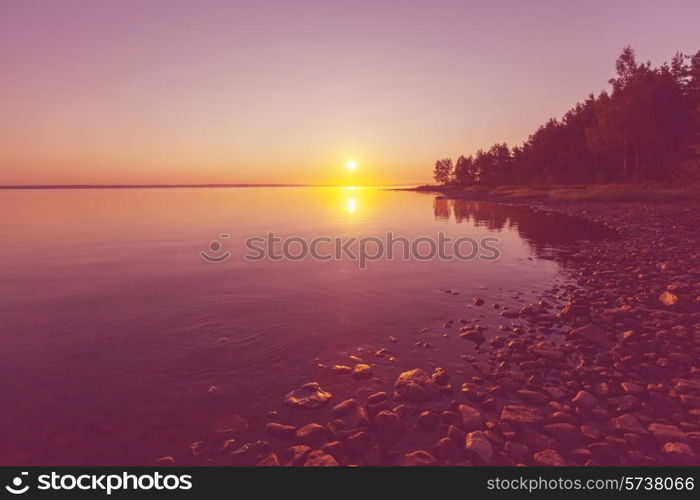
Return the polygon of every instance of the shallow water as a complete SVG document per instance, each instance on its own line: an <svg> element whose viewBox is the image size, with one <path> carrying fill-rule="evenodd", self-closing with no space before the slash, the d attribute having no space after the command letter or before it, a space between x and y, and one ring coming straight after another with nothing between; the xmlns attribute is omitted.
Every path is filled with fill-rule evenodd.
<svg viewBox="0 0 700 500"><path fill-rule="evenodd" d="M494 303L514 307L530 302L565 279L555 252L573 241L602 237L598 228L577 220L534 213L524 209L481 202L437 199L431 194L364 188L185 188L177 189L44 190L0 191L0 275L0 377L4 403L0 408L0 464L148 464L163 455L190 456L189 445L197 440L211 442L228 436L213 434L221 420L237 414L251 422L250 436L258 432L268 410L278 410L293 421L293 411L281 407L286 392L314 379L335 394L366 394L384 382L390 385L399 371L429 364L449 365L460 362L458 355L468 348L455 332L460 318L496 325L498 311L491 308ZM282 237L385 237L387 231L413 241L419 237L498 237L499 261L382 260L368 262L365 270L352 260L246 261L244 239L272 232ZM359 382L333 375L317 364L351 364L348 355L389 348L397 363L365 356L374 364L378 381ZM202 250L213 256L232 255L219 264L201 258ZM417 340L430 340L431 349L414 346ZM481 308L470 303L473 295L486 301ZM451 329L442 328L448 318L457 324ZM219 241L222 247L214 252L208 245Z"/></svg>

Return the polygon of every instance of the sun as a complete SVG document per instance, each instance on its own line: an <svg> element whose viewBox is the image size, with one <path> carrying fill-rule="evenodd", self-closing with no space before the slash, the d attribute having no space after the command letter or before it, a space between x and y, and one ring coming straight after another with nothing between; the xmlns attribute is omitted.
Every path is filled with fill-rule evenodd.
<svg viewBox="0 0 700 500"><path fill-rule="evenodd" d="M347 170L352 171L356 169L357 168L357 164L355 160L348 160L345 165Z"/></svg>

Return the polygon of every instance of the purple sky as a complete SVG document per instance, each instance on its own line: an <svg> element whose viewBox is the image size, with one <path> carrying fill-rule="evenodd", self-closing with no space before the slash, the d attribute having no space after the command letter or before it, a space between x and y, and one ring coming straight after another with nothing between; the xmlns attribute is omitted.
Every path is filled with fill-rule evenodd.
<svg viewBox="0 0 700 500"><path fill-rule="evenodd" d="M634 46L640 59L661 63L679 50L689 53L700 50L700 3L696 1L370 1L131 1L72 1L0 0L0 184L61 183L299 182L345 183L426 182L435 158L472 152L499 140L517 144L549 117L558 116L588 93L601 91L614 72L614 60L625 44ZM359 164L356 172L346 172L343 164L352 157Z"/></svg>

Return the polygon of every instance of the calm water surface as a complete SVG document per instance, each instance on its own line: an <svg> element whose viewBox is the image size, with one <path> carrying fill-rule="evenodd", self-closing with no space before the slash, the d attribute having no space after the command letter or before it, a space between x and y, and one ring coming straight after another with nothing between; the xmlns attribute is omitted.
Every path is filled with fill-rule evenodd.
<svg viewBox="0 0 700 500"><path fill-rule="evenodd" d="M572 220L537 215L522 209L478 202L440 200L429 194L364 188L195 188L187 189L43 190L0 192L0 276L0 377L4 402L0 409L0 464L149 464L162 455L173 455L181 461L194 460L188 446L199 439L216 446L230 435L219 432L220 423L240 414L252 427L236 437L242 441L259 433L269 410L279 410L282 420L295 421L294 411L281 406L286 392L314 379L340 398L366 394L383 385L386 391L401 370L434 364L452 367L468 347L453 328L445 339L442 325L446 319L474 318L496 327L498 312L489 307L495 302L516 307L536 299L538 293L564 281L561 267L553 257L557 249L575 239L598 238L595 228ZM410 239L444 232L451 236L497 236L502 256L498 262L376 260L363 271L351 260L280 262L243 260L245 238L271 231L281 236L383 237L387 231ZM350 364L349 355L388 347L397 360L395 364L368 356L379 380L360 382L330 374L322 365ZM232 256L220 264L207 263L198 255L217 239ZM415 347L416 340L429 340L433 349ZM477 295L487 302L479 309L470 298Z"/></svg>

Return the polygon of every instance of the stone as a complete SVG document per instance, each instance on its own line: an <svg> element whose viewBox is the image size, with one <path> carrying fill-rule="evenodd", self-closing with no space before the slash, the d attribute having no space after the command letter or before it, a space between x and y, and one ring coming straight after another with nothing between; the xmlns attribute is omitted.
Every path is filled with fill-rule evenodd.
<svg viewBox="0 0 700 500"><path fill-rule="evenodd" d="M431 430L438 426L440 418L438 414L432 411L422 411L418 418L417 428L421 430L426 431Z"/></svg>
<svg viewBox="0 0 700 500"><path fill-rule="evenodd" d="M386 442L393 442L407 432L407 424L392 411L384 410L375 415L374 423L377 433L380 439Z"/></svg>
<svg viewBox="0 0 700 500"><path fill-rule="evenodd" d="M397 402L418 403L437 398L440 393L435 383L427 373L420 369L414 369L400 374L395 383L394 388L394 398Z"/></svg>
<svg viewBox="0 0 700 500"><path fill-rule="evenodd" d="M662 449L662 453L663 453L670 458L684 462L696 459L696 455L692 449L688 444L679 442L668 442L663 445Z"/></svg>
<svg viewBox="0 0 700 500"><path fill-rule="evenodd" d="M280 466L280 463L276 454L275 453L271 453L258 462L257 466L266 467L274 466L275 467Z"/></svg>
<svg viewBox="0 0 700 500"><path fill-rule="evenodd" d="M338 462L332 456L325 453L321 450L315 450L310 452L304 464L305 467L320 467L339 466Z"/></svg>
<svg viewBox="0 0 700 500"><path fill-rule="evenodd" d="M295 438L298 442L312 446L316 444L326 443L327 437L327 432L325 427L317 423L310 423L298 429L295 434Z"/></svg>
<svg viewBox="0 0 700 500"><path fill-rule="evenodd" d="M570 336L583 339L600 347L605 349L609 349L613 347L613 343L606 336L603 329L593 324L574 329L570 332Z"/></svg>
<svg viewBox="0 0 700 500"><path fill-rule="evenodd" d="M401 461L401 465L410 467L423 466L434 466L438 465L438 463L434 456L428 452L424 450L419 450L404 454Z"/></svg>
<svg viewBox="0 0 700 500"><path fill-rule="evenodd" d="M373 394L368 397L366 405L367 411L370 417L373 417L381 411L390 409L391 405L388 397L385 392L378 392Z"/></svg>
<svg viewBox="0 0 700 500"><path fill-rule="evenodd" d="M559 467L566 466L567 463L564 459L556 450L550 449L545 449L534 454L534 460L537 465L550 467L554 466Z"/></svg>
<svg viewBox="0 0 700 500"><path fill-rule="evenodd" d="M265 433L273 437L283 440L292 440L294 437L298 427L271 422L266 425L265 429Z"/></svg>
<svg viewBox="0 0 700 500"><path fill-rule="evenodd" d="M613 423L616 429L620 431L633 433L638 434L646 434L646 432L639 421L636 417L630 414L624 414L620 416L613 419Z"/></svg>
<svg viewBox="0 0 700 500"><path fill-rule="evenodd" d="M301 388L291 391L285 396L284 401L287 406L297 409L308 409L319 408L325 405L332 396L331 394L323 390L317 382L311 382L303 385Z"/></svg>
<svg viewBox="0 0 700 500"><path fill-rule="evenodd" d="M492 462L494 453L491 443L482 431L475 431L467 434L466 436L465 443L466 449L480 459L482 463L489 464Z"/></svg>
<svg viewBox="0 0 700 500"><path fill-rule="evenodd" d="M524 402L535 405L544 405L546 402L544 395L536 391L528 390L522 389L524 390L517 390L516 393Z"/></svg>
<svg viewBox="0 0 700 500"><path fill-rule="evenodd" d="M476 343L480 343L484 341L484 337L482 332L477 330L469 330L459 334L463 339L471 341Z"/></svg>
<svg viewBox="0 0 700 500"><path fill-rule="evenodd" d="M522 462L526 461L530 456L530 451L528 447L524 444L513 441L507 441L504 446L504 450L508 456L512 458L517 461Z"/></svg>
<svg viewBox="0 0 700 500"><path fill-rule="evenodd" d="M308 446L302 445L298 445L290 448L283 454L283 460L285 465L292 466L302 466L306 461L308 454L313 450Z"/></svg>
<svg viewBox="0 0 700 500"><path fill-rule="evenodd" d="M359 363L356 364L352 373L352 377L357 379L361 379L370 378L373 373L372 367L366 364Z"/></svg>
<svg viewBox="0 0 700 500"><path fill-rule="evenodd" d="M500 422L514 424L539 424L543 422L545 418L542 412L536 408L528 406L518 405L508 405L503 408L500 419Z"/></svg>
<svg viewBox="0 0 700 500"><path fill-rule="evenodd" d="M544 433L561 442L568 443L576 442L581 436L581 434L578 427L569 423L553 423L551 424L544 425L542 429Z"/></svg>
<svg viewBox="0 0 700 500"><path fill-rule="evenodd" d="M597 402L596 397L592 394L586 391L580 390L576 395L571 401L575 406L589 410L596 406Z"/></svg>
<svg viewBox="0 0 700 500"><path fill-rule="evenodd" d="M343 375L348 374L353 372L353 370L351 367L344 365L333 365L331 369L332 372L339 375Z"/></svg>
<svg viewBox="0 0 700 500"><path fill-rule="evenodd" d="M476 306L480 306L484 304L484 300L479 297L474 297L473 296L472 301Z"/></svg>
<svg viewBox="0 0 700 500"><path fill-rule="evenodd" d="M346 415L352 411L353 409L357 408L358 404L355 399L348 399L336 405L332 410L332 414L337 417L341 417Z"/></svg>
<svg viewBox="0 0 700 500"><path fill-rule="evenodd" d="M650 433L657 439L661 441L686 441L687 437L686 433L682 431L677 427L673 425L669 425L658 423L651 423L647 428Z"/></svg>
<svg viewBox="0 0 700 500"><path fill-rule="evenodd" d="M346 447L349 453L355 456L362 455L372 445L372 441L371 437L369 433L364 431L360 431L353 434L346 439Z"/></svg>
<svg viewBox="0 0 700 500"><path fill-rule="evenodd" d="M672 307L677 304L679 299L677 295L669 291L665 291L660 294L658 298L660 303L668 307Z"/></svg>
<svg viewBox="0 0 700 500"><path fill-rule="evenodd" d="M461 421L462 427L466 432L477 430L483 428L483 419L481 413L476 409L468 405L460 405L458 409L461 417Z"/></svg>

